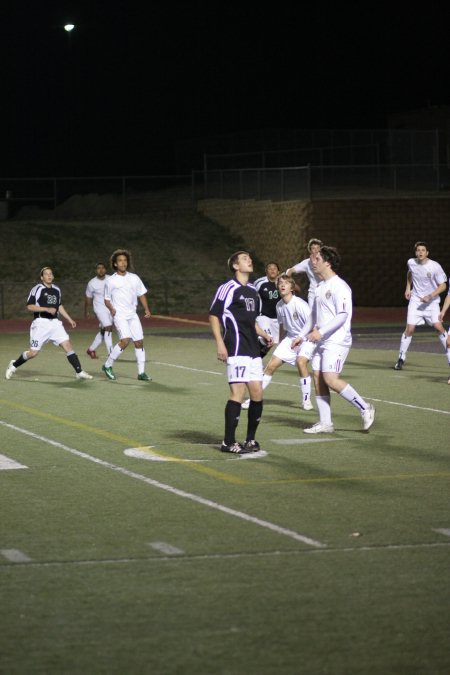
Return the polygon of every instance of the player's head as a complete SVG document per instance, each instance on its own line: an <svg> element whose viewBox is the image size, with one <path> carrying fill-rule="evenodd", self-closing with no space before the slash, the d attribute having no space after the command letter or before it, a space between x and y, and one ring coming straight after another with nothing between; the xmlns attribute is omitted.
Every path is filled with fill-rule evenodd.
<svg viewBox="0 0 450 675"><path fill-rule="evenodd" d="M338 269L340 265L341 259L340 255L338 251L335 247L327 246L323 245L320 249L319 253L323 261L329 263L331 268L334 272Z"/></svg>
<svg viewBox="0 0 450 675"><path fill-rule="evenodd" d="M425 249L427 256L429 252L429 249L427 243L423 241L419 241L414 244L414 251L416 255L418 253L418 249Z"/></svg>
<svg viewBox="0 0 450 675"><path fill-rule="evenodd" d="M317 252L323 246L323 242L320 240L316 238L312 238L308 241L307 245L307 249L308 253L310 253Z"/></svg>
<svg viewBox="0 0 450 675"><path fill-rule="evenodd" d="M234 274L238 271L236 267L239 263L239 257L242 255L249 256L251 261L251 257L249 252L248 251L244 251L240 250L242 251L238 251L231 256L230 257L227 262L229 268L232 273Z"/></svg>
<svg viewBox="0 0 450 675"><path fill-rule="evenodd" d="M44 266L40 271L40 277L41 281L45 284L51 285L54 279L53 271L51 267L47 266Z"/></svg>
<svg viewBox="0 0 450 675"><path fill-rule="evenodd" d="M124 249L116 249L112 254L110 258L110 263L111 267L115 272L117 269L117 258L120 256L124 256L127 261L127 269L131 269L131 254L128 250Z"/></svg>
<svg viewBox="0 0 450 675"><path fill-rule="evenodd" d="M292 276L288 276L288 275L284 273L280 275L277 278L277 279L276 283L278 290L281 284L284 286L289 285L291 289L292 294L293 293L295 289L296 283Z"/></svg>
<svg viewBox="0 0 450 675"><path fill-rule="evenodd" d="M273 281L276 279L280 272L280 268L278 264L278 263L271 261L266 264L265 269L266 275L268 279Z"/></svg>
<svg viewBox="0 0 450 675"><path fill-rule="evenodd" d="M101 277L105 276L106 272L106 266L104 262L98 262L96 265L96 272L97 276Z"/></svg>

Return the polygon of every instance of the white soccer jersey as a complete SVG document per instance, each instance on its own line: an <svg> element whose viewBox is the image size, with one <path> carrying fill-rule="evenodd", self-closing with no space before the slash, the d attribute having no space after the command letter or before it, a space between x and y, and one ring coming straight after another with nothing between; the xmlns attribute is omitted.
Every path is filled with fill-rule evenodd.
<svg viewBox="0 0 450 675"><path fill-rule="evenodd" d="M279 324L283 325L287 337L294 338L299 334L309 317L311 311L309 305L302 299L294 295L288 303L286 303L282 300L276 304L277 317Z"/></svg>
<svg viewBox="0 0 450 675"><path fill-rule="evenodd" d="M315 295L315 321L319 331L324 330L325 335L320 344L334 344L347 347L350 347L352 343L351 328L352 306L352 291L346 282L336 274L329 279L325 280L318 284ZM342 312L348 313L344 324L329 335L326 334L326 326L336 318Z"/></svg>
<svg viewBox="0 0 450 675"><path fill-rule="evenodd" d="M295 273L305 273L309 281L308 296L308 301L311 307L313 302L316 288L321 279L314 272L310 258L307 258L293 266Z"/></svg>
<svg viewBox="0 0 450 675"><path fill-rule="evenodd" d="M147 290L138 275L127 271L125 275L120 275L116 273L109 277L105 285L105 299L110 301L120 318L132 318L136 313L136 308L139 297L147 293Z"/></svg>
<svg viewBox="0 0 450 675"><path fill-rule="evenodd" d="M87 297L93 300L93 308L96 313L99 309L102 310L105 308L104 301L104 296L106 281L111 276L106 274L103 279L96 277L93 278L88 282L85 293Z"/></svg>
<svg viewBox="0 0 450 675"><path fill-rule="evenodd" d="M412 258L408 260L407 266L411 276L412 285L411 294L411 300L420 302L420 298L430 294L441 284L446 282L446 276L443 269L440 264L435 261L428 259L426 263L422 264L418 263L417 258ZM430 302L439 304L440 298L437 296Z"/></svg>

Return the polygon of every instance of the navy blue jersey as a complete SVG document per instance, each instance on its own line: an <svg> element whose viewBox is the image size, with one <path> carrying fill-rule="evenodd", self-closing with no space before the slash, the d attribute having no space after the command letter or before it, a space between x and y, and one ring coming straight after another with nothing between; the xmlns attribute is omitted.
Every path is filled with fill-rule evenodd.
<svg viewBox="0 0 450 675"><path fill-rule="evenodd" d="M235 280L230 280L219 287L212 302L209 313L219 318L221 322L223 339L229 356L250 356L255 358L260 356L260 347L255 326L256 318L259 313L259 298L258 293L252 284L243 285Z"/></svg>
<svg viewBox="0 0 450 675"><path fill-rule="evenodd" d="M274 319L277 317L276 306L280 298L276 283L268 280L267 275L266 277L262 277L256 280L254 284L261 298L261 307L260 314L268 317Z"/></svg>
<svg viewBox="0 0 450 675"><path fill-rule="evenodd" d="M61 292L59 287L52 284L51 287L47 287L44 283L39 283L32 288L28 296L27 305L38 305L43 308L54 307L57 311L61 303ZM40 318L53 319L57 318L57 314L52 314L45 311L34 312L34 318Z"/></svg>

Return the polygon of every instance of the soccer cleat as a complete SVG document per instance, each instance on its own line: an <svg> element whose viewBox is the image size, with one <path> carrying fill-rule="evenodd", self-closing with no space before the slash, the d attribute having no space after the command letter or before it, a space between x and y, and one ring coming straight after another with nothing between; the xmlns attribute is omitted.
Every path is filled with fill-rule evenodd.
<svg viewBox="0 0 450 675"><path fill-rule="evenodd" d="M325 424L318 422L313 425L313 426L305 428L303 431L308 434L331 433L333 433L335 429L333 424Z"/></svg>
<svg viewBox="0 0 450 675"><path fill-rule="evenodd" d="M368 407L364 410L361 413L363 424L363 429L367 432L374 422L375 416L375 409L372 404L368 404Z"/></svg>
<svg viewBox="0 0 450 675"><path fill-rule="evenodd" d="M153 379L150 377L144 372L144 373L139 373L137 379L141 381L150 381Z"/></svg>
<svg viewBox="0 0 450 675"><path fill-rule="evenodd" d="M221 452L224 452L236 454L245 454L246 450L245 450L243 445L237 442L231 443L233 444L228 445L223 441L220 448Z"/></svg>
<svg viewBox="0 0 450 675"><path fill-rule="evenodd" d="M404 363L404 359L399 358L394 367L395 370L402 370Z"/></svg>
<svg viewBox="0 0 450 675"><path fill-rule="evenodd" d="M243 445L245 452L249 453L258 452L260 451L260 446L258 442L256 440L252 439L252 440L245 441L244 445Z"/></svg>
<svg viewBox="0 0 450 675"><path fill-rule="evenodd" d="M78 373L76 373L76 377L77 379L88 380L92 380L93 378L93 376L82 370Z"/></svg>
<svg viewBox="0 0 450 675"><path fill-rule="evenodd" d="M102 367L103 372L104 372L108 379L112 380L116 380L116 377L112 369L112 367L106 367L104 364Z"/></svg>
<svg viewBox="0 0 450 675"><path fill-rule="evenodd" d="M5 373L5 377L7 380L11 379L14 374L16 370L16 367L14 367L14 360L11 360L7 368Z"/></svg>
<svg viewBox="0 0 450 675"><path fill-rule="evenodd" d="M241 408L244 409L248 409L250 405L250 400L252 399L247 399L241 404Z"/></svg>
<svg viewBox="0 0 450 675"><path fill-rule="evenodd" d="M310 400L309 399L302 402L302 409L306 411L308 411L313 410L313 406Z"/></svg>
<svg viewBox="0 0 450 675"><path fill-rule="evenodd" d="M92 359L97 359L98 357L95 350L92 350L88 348L86 351L87 355Z"/></svg>

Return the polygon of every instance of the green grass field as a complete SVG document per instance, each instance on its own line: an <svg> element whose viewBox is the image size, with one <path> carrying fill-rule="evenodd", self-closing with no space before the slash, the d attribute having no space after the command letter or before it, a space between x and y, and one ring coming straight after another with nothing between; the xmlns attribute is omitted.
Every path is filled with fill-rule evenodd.
<svg viewBox="0 0 450 675"><path fill-rule="evenodd" d="M28 345L28 334L0 334L1 379L0 384L0 506L0 674L25 674L280 675L375 675L447 675L450 671L450 502L449 479L450 395L444 354L412 352L403 372L393 371L396 350L352 349L343 376L378 409L371 433L362 432L356 409L335 395L333 401L335 435L312 437L303 434L303 427L317 420L316 413L299 410L296 372L284 365L266 392L263 418L258 434L263 456L240 458L218 452L223 432L223 412L228 390L222 367L216 360L213 339L152 334L145 339L151 383L138 382L132 348L114 366L119 380L110 383L100 371L102 360L89 361L84 353L93 333L72 330L71 337L86 370L95 375L93 382L77 381L62 351L48 345L39 358L20 368L10 382L3 378L4 368ZM247 412L242 411L239 439L243 440Z"/></svg>

